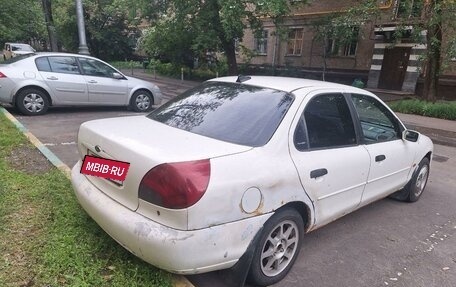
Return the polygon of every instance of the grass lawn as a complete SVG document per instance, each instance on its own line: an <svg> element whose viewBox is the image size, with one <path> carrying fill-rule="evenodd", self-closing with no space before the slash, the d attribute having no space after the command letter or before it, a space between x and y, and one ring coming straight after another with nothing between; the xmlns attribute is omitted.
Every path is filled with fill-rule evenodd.
<svg viewBox="0 0 456 287"><path fill-rule="evenodd" d="M390 102L387 103L394 111L402 113L419 115L424 116L444 119L451 120L456 120L456 101L448 102L439 102L433 103L415 99L409 99L405 100L402 100Z"/></svg>
<svg viewBox="0 0 456 287"><path fill-rule="evenodd" d="M133 256L108 236L79 206L75 197L69 180L46 160L6 118L1 112L0 115L0 286L19 286L23 287L40 286L171 286L172 275L161 271Z"/></svg>

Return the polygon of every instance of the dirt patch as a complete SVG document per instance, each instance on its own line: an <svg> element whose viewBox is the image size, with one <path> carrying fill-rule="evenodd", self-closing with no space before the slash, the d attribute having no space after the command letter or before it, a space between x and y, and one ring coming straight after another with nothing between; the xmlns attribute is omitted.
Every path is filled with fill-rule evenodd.
<svg viewBox="0 0 456 287"><path fill-rule="evenodd" d="M32 146L26 145L20 145L13 149L7 157L6 160L11 167L17 170L36 175L48 172L53 166L47 159L39 150Z"/></svg>

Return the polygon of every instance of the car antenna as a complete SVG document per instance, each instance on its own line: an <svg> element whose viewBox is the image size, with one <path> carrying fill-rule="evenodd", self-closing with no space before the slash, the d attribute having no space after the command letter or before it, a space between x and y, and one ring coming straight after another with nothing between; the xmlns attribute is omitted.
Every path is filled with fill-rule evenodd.
<svg viewBox="0 0 456 287"><path fill-rule="evenodd" d="M242 83L251 79L251 77L249 76L239 75L236 81L236 82L241 83Z"/></svg>

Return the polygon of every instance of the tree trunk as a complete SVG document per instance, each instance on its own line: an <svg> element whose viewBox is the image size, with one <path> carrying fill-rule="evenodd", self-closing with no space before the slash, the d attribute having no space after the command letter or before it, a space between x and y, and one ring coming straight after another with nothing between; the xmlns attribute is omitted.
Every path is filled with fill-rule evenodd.
<svg viewBox="0 0 456 287"><path fill-rule="evenodd" d="M51 51L58 51L58 44L57 37L53 20L52 13L51 0L42 0L42 4L45 18L46 26L48 34L50 47L51 47Z"/></svg>
<svg viewBox="0 0 456 287"><path fill-rule="evenodd" d="M438 96L438 86L441 64L441 47L442 39L441 20L440 16L441 12L439 0L430 0L426 1L425 12L425 20L429 23L426 37L427 47L427 55L425 65L423 96L428 101L435 102Z"/></svg>
<svg viewBox="0 0 456 287"><path fill-rule="evenodd" d="M217 0L210 1L206 1L206 5L208 5L212 11L218 11L212 14L212 21L211 21L216 28L217 34L220 41L223 49L227 58L228 70L228 75L237 75L238 73L236 57L235 48L235 39L227 39L219 13L217 12L221 10L220 5Z"/></svg>
<svg viewBox="0 0 456 287"><path fill-rule="evenodd" d="M236 58L234 41L231 43L224 41L223 46L224 51L227 58L228 70L228 74L231 75L238 75L237 62Z"/></svg>

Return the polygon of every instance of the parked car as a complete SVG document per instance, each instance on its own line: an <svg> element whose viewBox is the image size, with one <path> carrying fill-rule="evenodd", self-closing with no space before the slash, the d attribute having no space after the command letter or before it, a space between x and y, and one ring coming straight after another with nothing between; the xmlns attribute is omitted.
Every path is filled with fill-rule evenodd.
<svg viewBox="0 0 456 287"><path fill-rule="evenodd" d="M50 106L73 106L84 105L127 106L138 112L146 112L151 110L153 104L160 104L162 96L159 88L153 83L124 75L112 66L96 58L77 54L57 53L34 53L11 58L0 65L0 103L12 104L22 113L26 115L40 115L45 113Z"/></svg>
<svg viewBox="0 0 456 287"><path fill-rule="evenodd" d="M358 88L325 82L290 78L253 76L249 77L226 77L210 80L159 107L148 115L90 121L81 125L78 136L78 147L81 159L72 170L72 184L81 206L107 233L132 253L155 266L178 274L193 274L228 268L251 259L248 278L251 283L264 286L279 282L288 272L299 254L304 234L321 227L344 215L385 197L391 196L404 201L417 201L422 194L429 175L433 144L429 138L406 128L394 113L374 94ZM121 182L80 173L82 160L86 155L131 163L125 180Z"/></svg>
<svg viewBox="0 0 456 287"><path fill-rule="evenodd" d="M21 55L33 53L36 51L30 45L21 43L5 43L3 51L3 56L4 60L5 60Z"/></svg>

